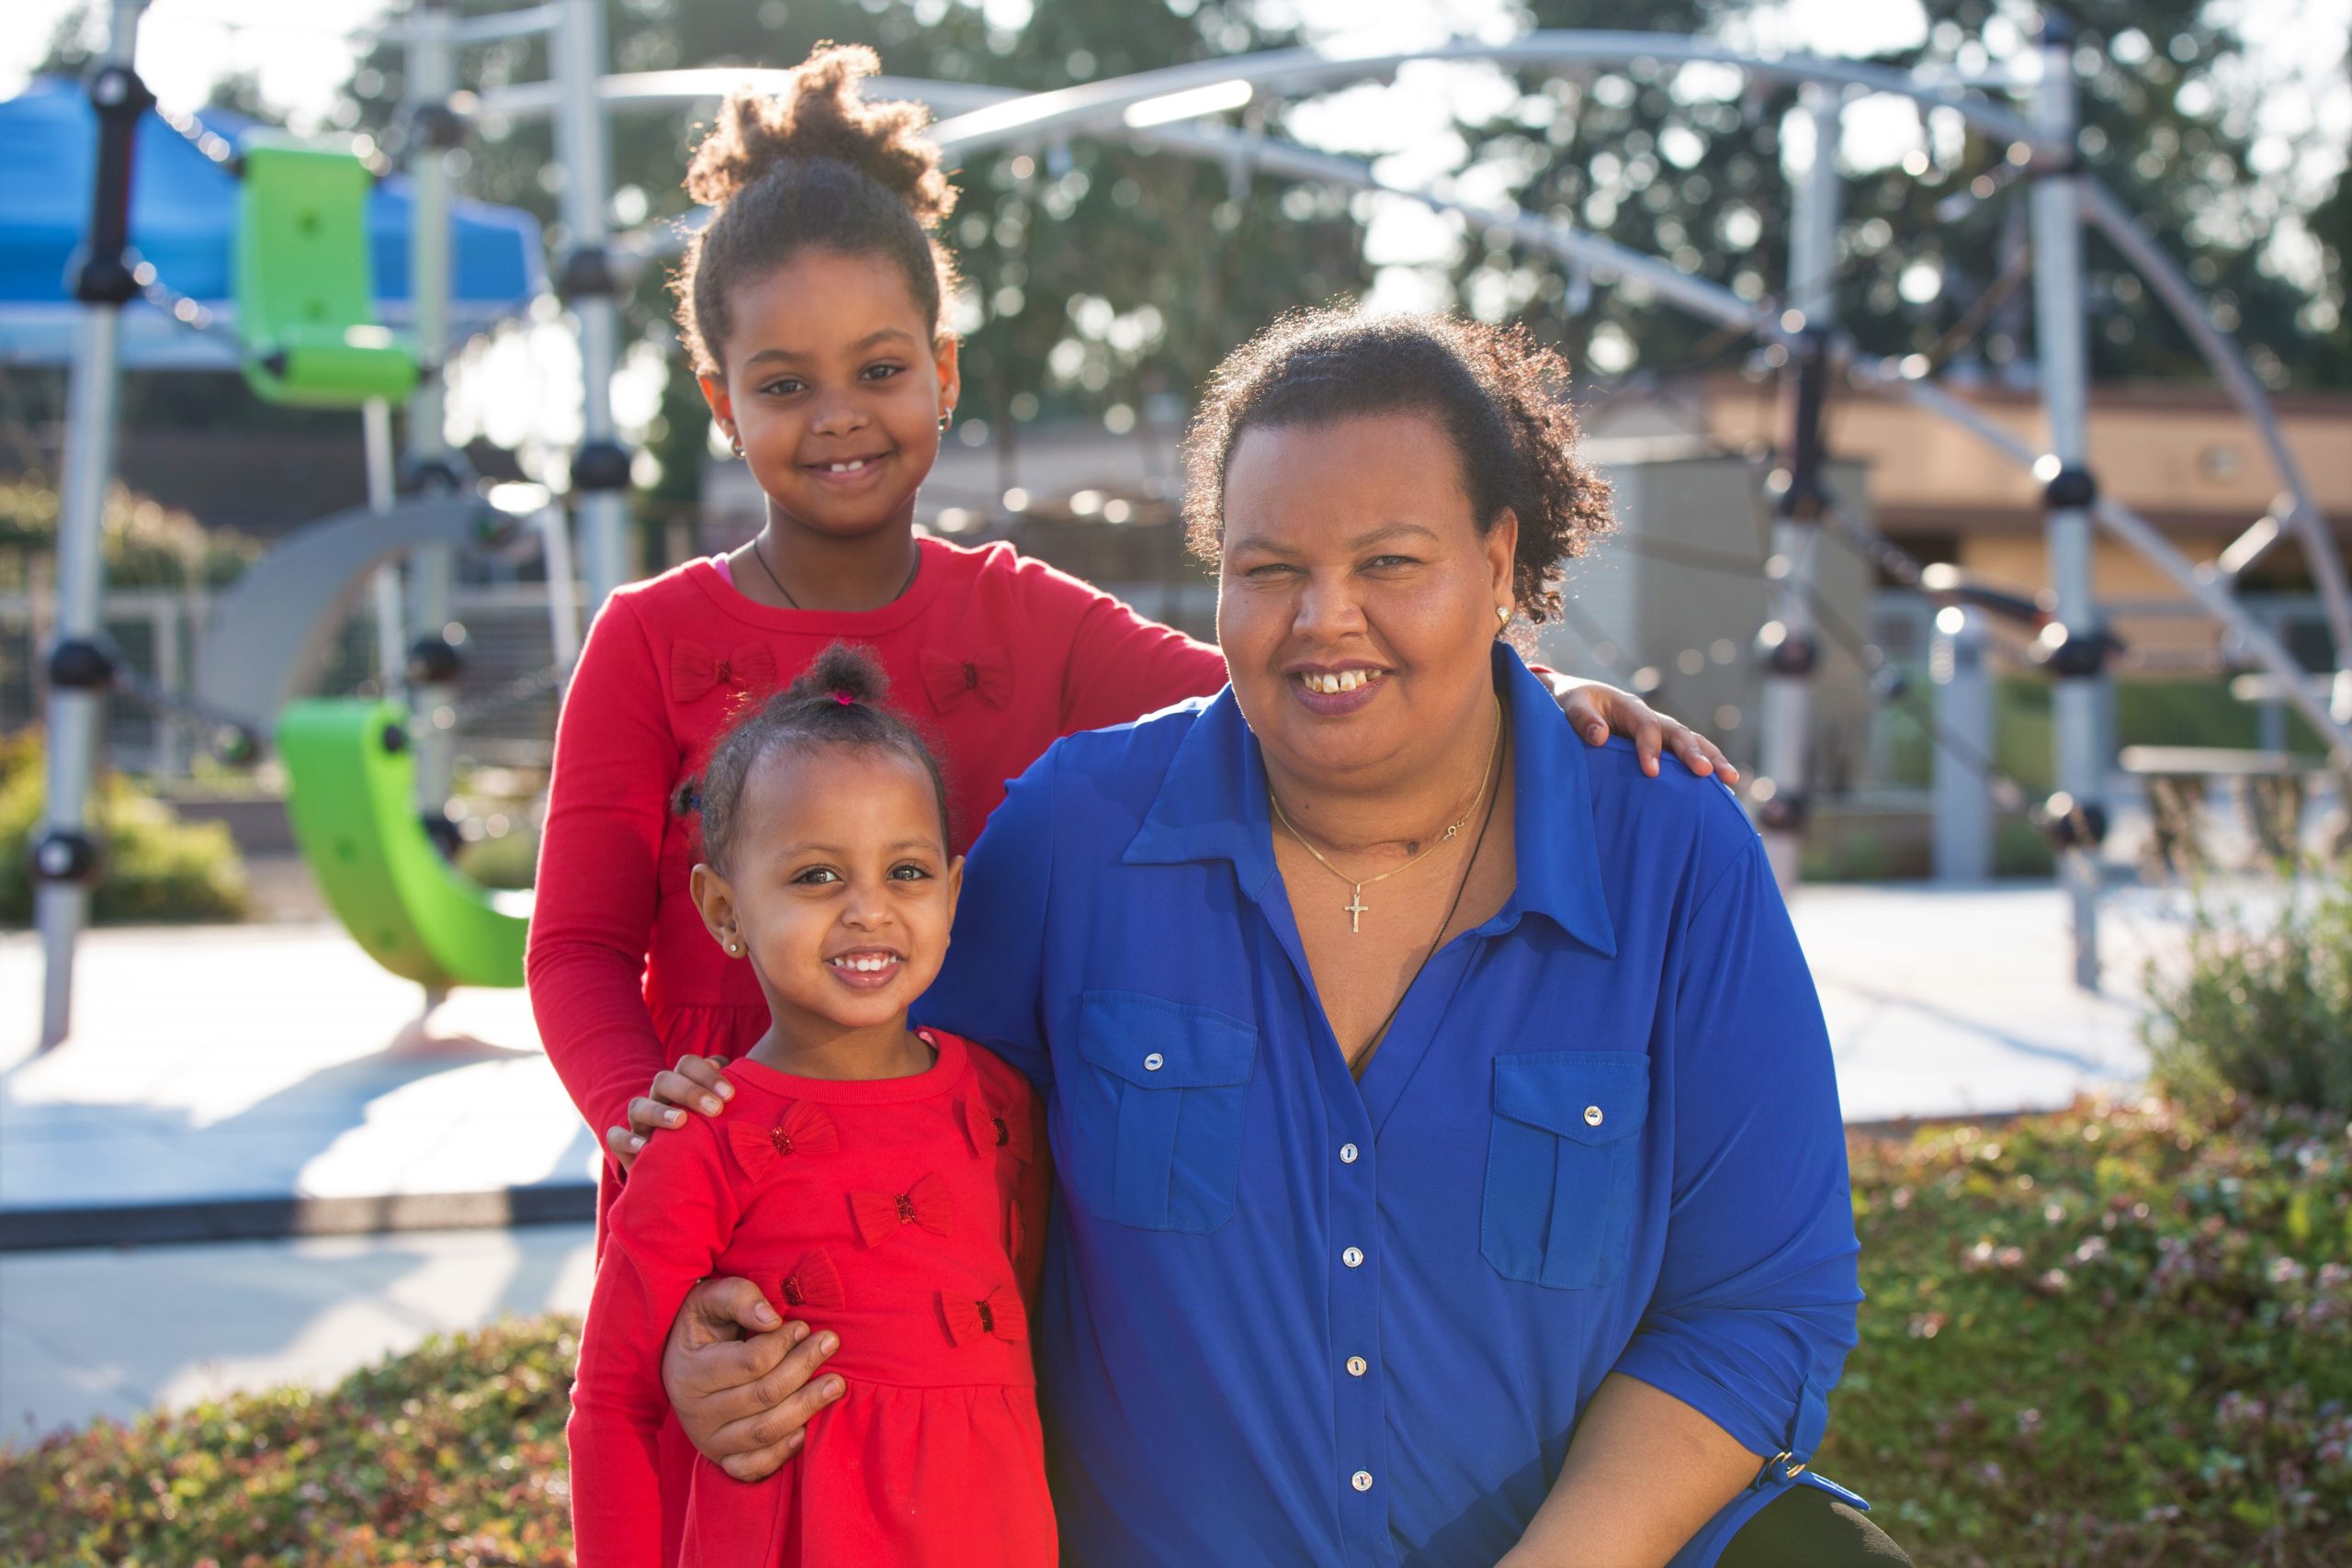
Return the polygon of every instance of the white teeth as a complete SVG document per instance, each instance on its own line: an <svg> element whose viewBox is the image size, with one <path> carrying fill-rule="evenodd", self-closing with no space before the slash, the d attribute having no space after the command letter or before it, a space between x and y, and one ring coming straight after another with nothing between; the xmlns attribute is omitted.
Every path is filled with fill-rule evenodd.
<svg viewBox="0 0 2352 1568"><path fill-rule="evenodd" d="M863 973L878 973L891 966L898 960L888 956L853 956L838 958L829 961L832 965Z"/></svg>
<svg viewBox="0 0 2352 1568"><path fill-rule="evenodd" d="M1334 673L1315 671L1306 672L1301 678L1306 687L1320 694L1336 694L1359 689L1379 676L1379 672L1360 669L1354 669Z"/></svg>
<svg viewBox="0 0 2352 1568"><path fill-rule="evenodd" d="M828 466L828 471L838 473L854 471L865 466L865 460L849 461L833 463Z"/></svg>

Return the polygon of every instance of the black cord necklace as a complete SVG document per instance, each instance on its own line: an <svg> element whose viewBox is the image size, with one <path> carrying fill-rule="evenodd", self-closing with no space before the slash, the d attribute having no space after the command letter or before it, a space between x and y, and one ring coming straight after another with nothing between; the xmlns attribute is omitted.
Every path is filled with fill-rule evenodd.
<svg viewBox="0 0 2352 1568"><path fill-rule="evenodd" d="M1351 1075L1359 1082L1413 987L1442 945L1464 895L1503 790L1499 784L1490 797L1455 891L1430 947L1419 963L1386 1015L1369 1038L1362 1056L1351 1064Z"/></svg>
<svg viewBox="0 0 2352 1568"><path fill-rule="evenodd" d="M750 545L755 560L788 606L797 610L802 608L765 559L760 543L763 535L755 536ZM896 602L911 588L919 572L922 558L919 546L908 575L889 602Z"/></svg>

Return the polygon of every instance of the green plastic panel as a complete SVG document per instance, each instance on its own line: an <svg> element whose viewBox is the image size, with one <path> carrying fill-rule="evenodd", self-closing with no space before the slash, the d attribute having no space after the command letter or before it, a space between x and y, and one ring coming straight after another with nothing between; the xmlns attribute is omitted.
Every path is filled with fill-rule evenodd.
<svg viewBox="0 0 2352 1568"><path fill-rule="evenodd" d="M258 395L271 401L316 407L355 407L370 399L401 400L415 386L420 371L415 349L376 321L365 206L374 177L356 156L257 135L243 146L234 263L234 290L245 378Z"/></svg>
<svg viewBox="0 0 2352 1568"><path fill-rule="evenodd" d="M426 986L522 987L530 895L486 890L454 870L427 833L415 810L413 757L406 745L404 710L390 702L322 698L289 704L279 719L276 743L288 777L288 810L298 843L335 914L371 957L390 972Z"/></svg>

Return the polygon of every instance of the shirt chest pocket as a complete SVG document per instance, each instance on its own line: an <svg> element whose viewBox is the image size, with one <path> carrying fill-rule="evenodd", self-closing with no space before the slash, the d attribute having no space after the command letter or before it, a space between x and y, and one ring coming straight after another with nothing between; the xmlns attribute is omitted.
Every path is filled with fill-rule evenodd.
<svg viewBox="0 0 2352 1568"><path fill-rule="evenodd" d="M1641 1131L1647 1116L1649 1060L1645 1055L1618 1053L1549 1053L1500 1056L1494 1062L1494 1111L1482 1209L1482 1253L1506 1277L1558 1289L1580 1289L1610 1284L1623 1271L1636 1204Z"/></svg>
<svg viewBox="0 0 2352 1568"><path fill-rule="evenodd" d="M1057 1147L1064 1180L1092 1213L1140 1228L1202 1233L1219 1227L1234 1213L1245 1110L1259 1043L1255 1029L1217 1012L1135 993L1093 990L1081 996L1078 1044L1089 1069L1057 1084L1067 1148Z"/></svg>

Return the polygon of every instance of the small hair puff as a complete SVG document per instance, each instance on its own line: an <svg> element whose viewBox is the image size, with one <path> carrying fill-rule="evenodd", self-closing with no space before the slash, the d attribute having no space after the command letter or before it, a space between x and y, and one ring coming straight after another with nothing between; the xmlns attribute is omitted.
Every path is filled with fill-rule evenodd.
<svg viewBox="0 0 2352 1568"><path fill-rule="evenodd" d="M755 766L771 752L786 748L832 745L895 750L922 765L932 783L937 798L943 843L952 845L944 779L934 754L912 726L883 705L889 679L870 650L837 641L825 649L796 682L740 718L718 741L695 794L700 812L703 861L724 873L736 834L743 789Z"/></svg>
<svg viewBox="0 0 2352 1568"><path fill-rule="evenodd" d="M777 96L738 87L723 102L718 124L696 147L689 165L684 186L695 202L723 207L785 159L837 160L873 179L902 202L919 224L932 228L951 216L958 195L939 167L939 151L923 135L933 118L927 106L910 101L868 103L857 84L880 73L878 55L867 46L820 43L805 62L790 71L791 83Z"/></svg>
<svg viewBox="0 0 2352 1568"><path fill-rule="evenodd" d="M954 210L958 193L940 167L940 152L924 134L932 119L927 107L910 102L867 103L857 85L880 68L870 48L820 43L776 95L739 87L724 100L718 119L693 152L684 184L693 200L718 210L710 222L688 237L680 270L672 281L681 334L698 375L722 374L721 352L731 325L728 292L746 278L782 265L806 247L831 247L852 254L881 254L900 266L920 313L934 334L957 282L955 263L933 231Z"/></svg>

